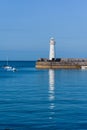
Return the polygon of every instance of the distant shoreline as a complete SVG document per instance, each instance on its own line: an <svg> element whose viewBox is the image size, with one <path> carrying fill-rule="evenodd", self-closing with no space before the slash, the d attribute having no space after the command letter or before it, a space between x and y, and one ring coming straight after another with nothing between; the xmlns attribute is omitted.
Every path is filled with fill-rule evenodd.
<svg viewBox="0 0 87 130"><path fill-rule="evenodd" d="M36 62L36 60L9 60L9 62L15 62L13 61L18 62L16 61L21 62ZM0 62L6 62L6 60L0 60Z"/></svg>

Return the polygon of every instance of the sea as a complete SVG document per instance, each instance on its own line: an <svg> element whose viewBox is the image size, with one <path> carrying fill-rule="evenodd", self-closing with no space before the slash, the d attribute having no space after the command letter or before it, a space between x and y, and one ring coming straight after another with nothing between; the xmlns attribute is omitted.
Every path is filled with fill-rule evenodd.
<svg viewBox="0 0 87 130"><path fill-rule="evenodd" d="M5 61L0 61L0 130L87 130L87 70L73 69L36 69L35 66L35 61L9 61L9 65L16 67L17 71L16 72L8 71L4 70L3 67L6 63Z"/></svg>

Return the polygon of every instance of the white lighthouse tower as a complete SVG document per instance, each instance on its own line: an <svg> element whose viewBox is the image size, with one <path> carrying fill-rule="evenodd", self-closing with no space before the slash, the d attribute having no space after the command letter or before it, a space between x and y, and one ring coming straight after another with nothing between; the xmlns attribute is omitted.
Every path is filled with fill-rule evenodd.
<svg viewBox="0 0 87 130"><path fill-rule="evenodd" d="M50 41L50 49L49 56L49 60L55 59L55 42L54 38L51 38Z"/></svg>

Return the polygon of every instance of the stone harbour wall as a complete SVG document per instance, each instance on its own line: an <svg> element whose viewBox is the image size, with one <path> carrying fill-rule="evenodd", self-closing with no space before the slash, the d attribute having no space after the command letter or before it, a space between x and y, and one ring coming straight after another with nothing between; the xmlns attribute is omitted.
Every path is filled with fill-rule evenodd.
<svg viewBox="0 0 87 130"><path fill-rule="evenodd" d="M40 69L38 68L43 69L51 69L49 68L58 69L80 69L82 65L83 66L87 66L87 59L80 59L70 58L67 58L63 59L50 61L47 59L43 60L45 59L41 60L38 60L36 63L36 68L37 68Z"/></svg>

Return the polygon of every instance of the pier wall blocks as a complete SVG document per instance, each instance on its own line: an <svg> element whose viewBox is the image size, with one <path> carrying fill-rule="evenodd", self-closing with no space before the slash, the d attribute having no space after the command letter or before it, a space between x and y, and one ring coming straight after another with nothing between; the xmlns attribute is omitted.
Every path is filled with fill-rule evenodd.
<svg viewBox="0 0 87 130"><path fill-rule="evenodd" d="M49 62L37 62L36 64L36 68L41 69L80 69L82 67L79 65L70 65L66 64L68 65L64 64L66 65L57 63L53 62L55 63Z"/></svg>

